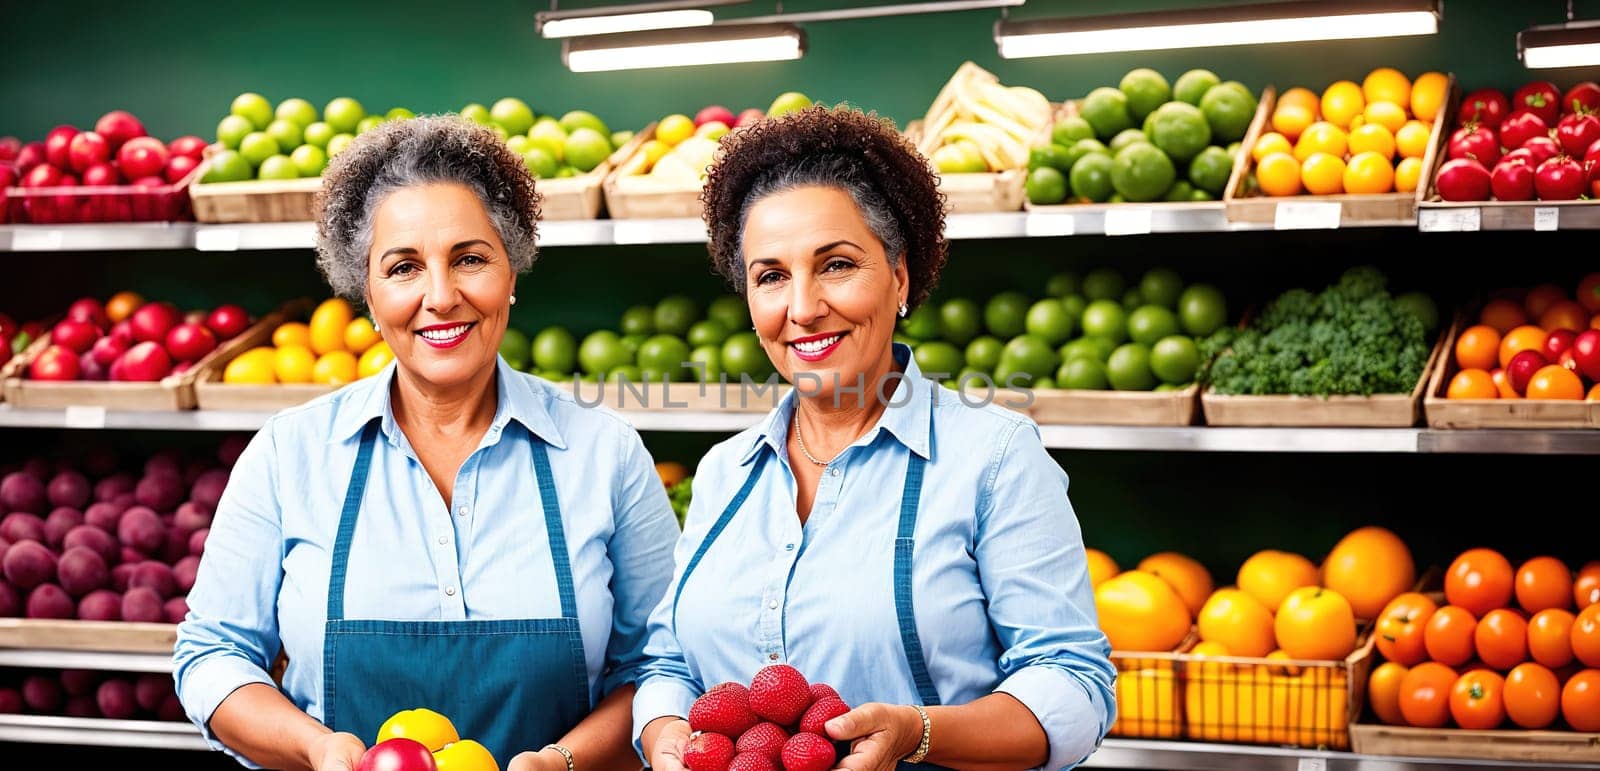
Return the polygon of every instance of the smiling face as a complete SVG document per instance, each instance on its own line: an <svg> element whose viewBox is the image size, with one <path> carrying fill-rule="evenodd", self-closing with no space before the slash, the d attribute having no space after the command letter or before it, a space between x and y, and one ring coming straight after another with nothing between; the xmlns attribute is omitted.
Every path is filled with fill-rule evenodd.
<svg viewBox="0 0 1600 771"><path fill-rule="evenodd" d="M747 300L761 343L781 375L810 394L831 399L838 385L854 388L864 375L869 396L893 365L891 343L898 306L907 300L909 281L903 257L892 262L848 193L832 187L808 186L772 194L750 207L742 235ZM820 378L820 389L810 375ZM804 383L795 378L805 372Z"/></svg>
<svg viewBox="0 0 1600 771"><path fill-rule="evenodd" d="M391 345L401 371L438 390L459 386L494 369L499 344L506 330L515 279L503 243L476 194L461 184L435 183L401 189L389 195L375 211L367 284L367 303L384 339Z"/></svg>

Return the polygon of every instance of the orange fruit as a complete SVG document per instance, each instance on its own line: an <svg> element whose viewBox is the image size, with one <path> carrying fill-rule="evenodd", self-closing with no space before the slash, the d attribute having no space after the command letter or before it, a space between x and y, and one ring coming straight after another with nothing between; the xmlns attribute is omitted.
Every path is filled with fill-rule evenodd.
<svg viewBox="0 0 1600 771"><path fill-rule="evenodd" d="M669 488L679 483L688 476L688 469L682 464L675 461L663 461L655 463L655 469L663 486ZM1091 549L1085 551L1096 551Z"/></svg>
<svg viewBox="0 0 1600 771"><path fill-rule="evenodd" d="M310 347L310 339L309 328L306 324L299 322L288 322L279 325L274 331L272 337L272 344L276 347L283 347L291 345Z"/></svg>
<svg viewBox="0 0 1600 771"><path fill-rule="evenodd" d="M233 384L237 383L248 384L270 384L275 382L276 351L273 347L261 346L249 350L241 354L228 363L224 370L223 382Z"/></svg>
<svg viewBox="0 0 1600 771"><path fill-rule="evenodd" d="M1407 545L1391 531L1377 526L1366 526L1346 534L1330 551L1322 566L1323 584L1345 596L1359 619L1374 619L1391 600L1410 589L1415 579L1415 564Z"/></svg>
<svg viewBox="0 0 1600 771"><path fill-rule="evenodd" d="M1169 583L1140 569L1124 572L1102 583L1095 591L1095 600L1099 624L1114 650L1137 651L1171 651L1188 635L1192 616L1183 600Z"/></svg>
<svg viewBox="0 0 1600 771"><path fill-rule="evenodd" d="M1383 157L1386 161L1394 156L1396 145L1396 136L1381 124L1369 123L1350 130L1348 137L1348 151L1353 155L1368 152L1373 152Z"/></svg>
<svg viewBox="0 0 1600 771"><path fill-rule="evenodd" d="M1600 383L1597 383L1590 391L1584 400L1589 401L1600 401Z"/></svg>
<svg viewBox="0 0 1600 771"><path fill-rule="evenodd" d="M1171 585L1181 598L1191 614L1200 612L1215 588L1212 579L1206 568L1193 558L1174 552L1162 552L1147 557L1138 564L1137 569L1157 576Z"/></svg>
<svg viewBox="0 0 1600 771"><path fill-rule="evenodd" d="M1506 671L1523 662L1527 657L1528 625L1521 615L1511 610L1502 608L1489 611L1476 626L1474 640L1479 659L1492 668L1501 671Z"/></svg>
<svg viewBox="0 0 1600 771"><path fill-rule="evenodd" d="M1447 392L1447 399L1491 399L1498 398L1499 391L1489 373L1481 369L1466 369L1457 373L1450 381Z"/></svg>
<svg viewBox="0 0 1600 771"><path fill-rule="evenodd" d="M1505 299L1496 299L1488 302L1480 313L1480 322L1496 329L1500 334L1504 334L1519 326L1528 324L1528 318L1521 304Z"/></svg>
<svg viewBox="0 0 1600 771"><path fill-rule="evenodd" d="M1378 102L1369 102L1364 109L1363 114L1366 125L1378 124L1388 129L1391 133L1399 131L1406 123L1408 119L1407 114L1404 108L1390 102L1382 101Z"/></svg>
<svg viewBox="0 0 1600 771"><path fill-rule="evenodd" d="M1600 272L1586 274L1580 281L1577 288L1576 299L1585 309L1592 313L1600 313Z"/></svg>
<svg viewBox="0 0 1600 771"><path fill-rule="evenodd" d="M1330 85L1323 93L1320 106L1323 119L1341 127L1348 127L1354 117L1361 114L1365 107L1365 98L1360 86L1350 81L1344 80Z"/></svg>
<svg viewBox="0 0 1600 771"><path fill-rule="evenodd" d="M313 312L308 324L311 349L321 356L333 352L348 352L345 348L345 331L354 318L353 310L347 301L341 298L331 298L322 302ZM350 379L354 379L354 367L352 366Z"/></svg>
<svg viewBox="0 0 1600 771"><path fill-rule="evenodd" d="M1394 133L1395 146L1402 157L1420 159L1424 157L1431 137L1431 129L1428 125L1416 120L1412 120L1402 125L1400 129Z"/></svg>
<svg viewBox="0 0 1600 771"><path fill-rule="evenodd" d="M357 374L359 378L365 378L377 374L395 360L395 356L391 348L386 341L380 341L368 348L359 358Z"/></svg>
<svg viewBox="0 0 1600 771"><path fill-rule="evenodd" d="M1315 122L1316 117L1315 112L1298 105L1280 105L1274 111L1271 118L1271 126L1275 131L1292 140L1300 136L1311 125Z"/></svg>
<svg viewBox="0 0 1600 771"><path fill-rule="evenodd" d="M123 291L117 293L107 300L105 307L107 317L113 324L118 323L128 318L136 310L145 303L144 298L137 293L130 291Z"/></svg>
<svg viewBox="0 0 1600 771"><path fill-rule="evenodd" d="M1506 676L1504 693L1507 716L1518 726L1527 729L1542 729L1554 722L1560 711L1560 684L1555 674L1540 664L1529 662L1517 666Z"/></svg>
<svg viewBox="0 0 1600 771"><path fill-rule="evenodd" d="M1418 120L1432 122L1440 110L1444 105L1448 97L1449 80L1447 76L1438 72L1427 72L1417 78L1412 84L1410 102L1411 112Z"/></svg>
<svg viewBox="0 0 1600 771"><path fill-rule="evenodd" d="M1548 332L1557 329L1567 329L1575 332L1584 330L1587 326L1590 314L1577 302L1570 300L1563 300L1553 304L1543 313L1539 317L1539 326Z"/></svg>
<svg viewBox="0 0 1600 771"><path fill-rule="evenodd" d="M377 735L377 743L399 737L411 739L424 745L432 752L436 752L453 743L460 741L457 730L448 718L425 707L397 712L382 724Z"/></svg>
<svg viewBox="0 0 1600 771"><path fill-rule="evenodd" d="M1364 99L1369 105L1373 103L1389 103L1399 107L1403 110L1409 109L1411 101L1412 83L1404 74L1394 68L1385 67L1372 70L1363 81L1362 88Z"/></svg>
<svg viewBox="0 0 1600 771"><path fill-rule="evenodd" d="M1277 104L1279 108L1286 105L1296 105L1304 108L1315 115L1320 109L1320 100L1316 93L1305 87L1292 87L1277 98Z"/></svg>
<svg viewBox="0 0 1600 771"><path fill-rule="evenodd" d="M312 374L317 357L310 349L302 345L283 345L276 349L274 372L278 383L312 383Z"/></svg>
<svg viewBox="0 0 1600 771"><path fill-rule="evenodd" d="M358 380L359 363L354 354L344 350L333 350L321 355L316 361L312 370L312 382L321 384L340 385Z"/></svg>
<svg viewBox="0 0 1600 771"><path fill-rule="evenodd" d="M1270 667L1270 671L1274 674L1290 677L1298 676L1303 672L1302 667L1293 665L1275 665ZM1281 649L1275 649L1266 656L1267 659L1288 661L1293 659L1286 652Z"/></svg>
<svg viewBox="0 0 1600 771"><path fill-rule="evenodd" d="M1476 325L1460 332L1455 345L1456 364L1463 369L1475 369L1488 370L1496 365L1496 355L1502 343L1500 335L1495 329L1486 325Z"/></svg>
<svg viewBox="0 0 1600 771"><path fill-rule="evenodd" d="M1275 152L1292 153L1293 149L1289 139L1282 134L1275 132L1269 132L1260 136L1252 150L1251 156L1258 164L1268 155Z"/></svg>
<svg viewBox="0 0 1600 771"><path fill-rule="evenodd" d="M1264 550L1251 556L1241 565L1237 577L1237 586L1264 605L1269 611L1276 612L1289 592L1303 586L1315 586L1321 582L1316 566L1308 559L1298 554L1274 550Z"/></svg>
<svg viewBox="0 0 1600 771"><path fill-rule="evenodd" d="M1491 610L1506 607L1513 594L1514 575L1512 567L1505 557L1495 550L1486 548L1473 548L1462 553L1450 564L1445 577L1444 590L1447 601L1452 605L1464 608L1480 619Z"/></svg>
<svg viewBox="0 0 1600 771"><path fill-rule="evenodd" d="M375 327L371 319L364 317L357 317L349 322L344 331L343 338L345 349L355 354L360 355L383 339Z"/></svg>
<svg viewBox="0 0 1600 771"><path fill-rule="evenodd" d="M1198 631L1202 640L1220 642L1235 656L1263 657L1276 648L1273 613L1256 598L1241 590L1224 588L1214 592L1204 605L1197 618Z"/></svg>
<svg viewBox="0 0 1600 771"><path fill-rule="evenodd" d="M1396 166L1394 174L1394 187L1397 192L1405 193L1414 192L1420 184L1424 162L1418 158L1403 158Z"/></svg>
<svg viewBox="0 0 1600 771"><path fill-rule="evenodd" d="M1574 655L1585 667L1600 667L1600 605L1591 605L1576 614L1569 638Z"/></svg>
<svg viewBox="0 0 1600 771"><path fill-rule="evenodd" d="M1300 165L1295 157L1285 152L1272 152L1260 160L1256 172L1256 177L1260 190L1267 196L1291 196L1301 193L1301 174Z"/></svg>
<svg viewBox="0 0 1600 771"><path fill-rule="evenodd" d="M1561 560L1550 556L1539 556L1526 561L1518 568L1515 578L1515 595L1520 606L1530 614L1536 614L1543 610L1552 608L1563 609L1569 606L1573 584L1571 573Z"/></svg>
<svg viewBox="0 0 1600 771"><path fill-rule="evenodd" d="M1408 592L1395 597L1382 611L1375 627L1376 645L1386 659L1412 667L1426 659L1425 634L1427 623L1438 608L1437 604L1424 594Z"/></svg>
<svg viewBox="0 0 1600 771"><path fill-rule="evenodd" d="M1522 325L1511 330L1500 340L1498 348L1498 360L1501 367L1507 366L1512 358L1518 353L1525 350L1540 351L1547 336L1547 332L1539 327L1531 325Z"/></svg>
<svg viewBox="0 0 1600 771"><path fill-rule="evenodd" d="M1504 399L1518 399L1523 398L1512 387L1504 369L1502 368L1495 368L1490 374L1498 392L1499 398Z"/></svg>
<svg viewBox="0 0 1600 771"><path fill-rule="evenodd" d="M1393 661L1386 661L1373 669L1369 679L1368 688L1369 702L1381 722L1391 725L1406 725L1405 720L1399 709L1400 685L1410 668Z"/></svg>
<svg viewBox="0 0 1600 771"><path fill-rule="evenodd" d="M1202 641L1189 650L1189 655L1198 659L1239 655L1230 651L1225 644L1217 641ZM1202 676L1202 680L1212 682L1220 682L1220 678L1237 671L1239 665L1217 662L1198 663L1197 668Z"/></svg>
<svg viewBox="0 0 1600 771"><path fill-rule="evenodd" d="M449 744L444 748L433 753L436 771L499 771L499 767L491 752L479 742L471 739L466 739Z"/></svg>
<svg viewBox="0 0 1600 771"><path fill-rule="evenodd" d="M1323 587L1309 586L1294 590L1285 599L1274 618L1274 632L1280 647L1293 659L1326 660L1342 660L1355 649L1356 639L1355 615L1349 601L1337 591Z"/></svg>
<svg viewBox="0 0 1600 771"><path fill-rule="evenodd" d="M1473 730L1486 730L1498 727L1506 719L1503 695L1504 679L1498 674L1491 671L1480 670L1468 672L1460 676L1452 686L1450 700L1450 713L1461 728Z"/></svg>
<svg viewBox="0 0 1600 771"><path fill-rule="evenodd" d="M1330 195L1344 192L1343 183L1345 164L1340 158L1328 153L1316 152L1306 158L1301 168L1301 181L1308 193L1315 195Z"/></svg>
<svg viewBox="0 0 1600 771"><path fill-rule="evenodd" d="M1526 390L1526 398L1533 400L1584 400L1584 388L1580 376L1557 363L1540 368L1529 381Z"/></svg>
<svg viewBox="0 0 1600 771"><path fill-rule="evenodd" d="M1544 284L1535 287L1529 291L1524 300L1529 319L1540 319L1549 308L1559 302L1568 298L1564 290L1559 286L1552 284Z"/></svg>
<svg viewBox="0 0 1600 771"><path fill-rule="evenodd" d="M1561 695L1561 707L1563 716L1570 727L1576 731L1591 732L1600 732L1600 669L1585 669L1575 674L1566 682Z"/></svg>
<svg viewBox="0 0 1600 771"><path fill-rule="evenodd" d="M1600 329L1600 313L1597 313L1590 319L1589 328L1594 329Z"/></svg>
<svg viewBox="0 0 1600 771"><path fill-rule="evenodd" d="M1393 190L1395 172L1389 161L1389 156L1370 151L1356 154L1350 160L1344 171L1343 178L1343 188L1345 192L1355 194L1375 194L1388 193Z"/></svg>
<svg viewBox="0 0 1600 771"><path fill-rule="evenodd" d="M1424 629L1424 646L1430 659L1452 666L1459 666L1471 660L1476 653L1475 634L1477 621L1473 614L1465 609L1454 605L1446 605L1431 615Z"/></svg>
<svg viewBox="0 0 1600 771"><path fill-rule="evenodd" d="M1086 550L1086 557L1090 579L1092 587L1097 587L1120 572L1120 568L1111 557L1104 552L1097 549L1090 548Z"/></svg>
<svg viewBox="0 0 1600 771"><path fill-rule="evenodd" d="M1458 678L1457 673L1448 666L1437 662L1426 662L1410 669L1403 678L1400 686L1399 707L1407 725L1418 727L1441 728L1448 724L1451 716L1450 699L1452 689Z"/></svg>
<svg viewBox="0 0 1600 771"><path fill-rule="evenodd" d="M1530 657L1536 662L1553 669L1563 668L1573 661L1574 655L1571 645L1571 631L1576 619L1575 615L1565 609L1551 608L1536 613L1528 623L1528 645Z"/></svg>
<svg viewBox="0 0 1600 771"><path fill-rule="evenodd" d="M1325 121L1312 124L1300 135L1295 147L1295 157L1303 162L1315 153L1322 152L1342 159L1348 150L1348 136L1344 129Z"/></svg>
<svg viewBox="0 0 1600 771"><path fill-rule="evenodd" d="M1574 580L1574 598L1575 606L1580 610L1592 604L1600 603L1600 560L1594 560L1587 563L1580 568Z"/></svg>

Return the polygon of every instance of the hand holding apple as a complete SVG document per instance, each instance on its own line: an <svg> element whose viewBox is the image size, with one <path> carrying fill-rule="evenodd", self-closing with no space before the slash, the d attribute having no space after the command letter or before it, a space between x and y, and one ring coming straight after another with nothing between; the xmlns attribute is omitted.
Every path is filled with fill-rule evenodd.
<svg viewBox="0 0 1600 771"><path fill-rule="evenodd" d="M307 751L313 771L354 771L365 762L364 755L370 754L360 739L353 734L342 732L335 732L320 735L312 741Z"/></svg>

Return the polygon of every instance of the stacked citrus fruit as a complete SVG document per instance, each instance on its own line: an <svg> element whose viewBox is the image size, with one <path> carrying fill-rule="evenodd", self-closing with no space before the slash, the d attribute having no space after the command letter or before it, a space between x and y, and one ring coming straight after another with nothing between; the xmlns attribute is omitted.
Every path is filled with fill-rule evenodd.
<svg viewBox="0 0 1600 771"><path fill-rule="evenodd" d="M1477 324L1460 331L1453 348L1458 371L1451 379L1445 395L1451 399L1600 400L1600 273L1590 273L1579 282L1575 299L1557 284L1544 284L1527 291L1501 291L1480 310Z"/></svg>
<svg viewBox="0 0 1600 771"><path fill-rule="evenodd" d="M1441 728L1453 723L1464 729L1495 729L1507 722L1524 729L1553 728L1560 718L1574 731L1600 732L1600 560L1588 562L1574 576L1567 565L1552 556L1533 557L1514 569L1505 556L1491 549L1475 548L1458 555L1446 573L1442 607L1432 596L1406 592L1388 604L1378 622L1377 647L1387 661L1372 670L1368 689L1369 701L1379 720L1388 724Z"/></svg>
<svg viewBox="0 0 1600 771"><path fill-rule="evenodd" d="M1262 134L1250 150L1256 163L1255 183L1262 194L1270 196L1352 194L1408 193L1416 190L1424 173L1423 158L1432 139L1432 122L1444 106L1448 93L1448 77L1434 71L1419 76L1414 83L1394 68L1379 68L1369 73L1361 84L1345 80L1330 85L1320 96L1303 86L1289 89L1279 97L1270 120L1270 131Z"/></svg>
<svg viewBox="0 0 1600 771"><path fill-rule="evenodd" d="M279 325L272 334L271 345L252 348L232 360L224 370L223 382L237 384L306 383L340 385L377 373L394 359L393 352L368 318L355 316L349 303L338 297L322 302L311 315L309 322L290 321Z"/></svg>

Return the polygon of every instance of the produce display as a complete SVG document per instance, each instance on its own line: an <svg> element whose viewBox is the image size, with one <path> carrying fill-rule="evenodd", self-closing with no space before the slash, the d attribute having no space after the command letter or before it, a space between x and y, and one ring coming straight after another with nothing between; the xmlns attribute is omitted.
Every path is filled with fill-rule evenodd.
<svg viewBox="0 0 1600 771"><path fill-rule="evenodd" d="M327 385L341 385L380 372L395 356L368 317L356 317L348 302L340 298L330 298L318 305L307 322L285 321L272 331L271 344L254 347L238 355L224 366L222 382L230 384L311 383Z"/></svg>
<svg viewBox="0 0 1600 771"><path fill-rule="evenodd" d="M7 205L9 220L39 224L167 220L178 219L187 213L187 195L175 187L200 165L205 144L199 137L183 136L166 143L148 135L141 120L125 110L114 110L101 116L90 131L62 124L51 130L44 140L22 144L12 136L0 140L0 189L15 186L22 188Z"/></svg>
<svg viewBox="0 0 1600 771"><path fill-rule="evenodd" d="M1438 311L1433 301L1420 291L1391 297L1385 276L1373 267L1356 267L1345 272L1337 283L1316 294L1304 289L1291 289L1273 300L1242 330L1224 327L1202 342L1202 358L1211 363L1199 374L1202 381L1218 394L1280 394L1310 396L1363 395L1411 392L1419 383L1430 356L1434 331L1438 326Z"/></svg>
<svg viewBox="0 0 1600 771"><path fill-rule="evenodd" d="M1025 168L1029 158L1029 148L1050 123L1053 111L1050 101L1036 90L1021 86L1005 86L992 74L970 64L960 67L924 117L917 148L931 160L940 174L997 172Z"/></svg>
<svg viewBox="0 0 1600 771"><path fill-rule="evenodd" d="M1527 399L1600 400L1600 273L1592 273L1580 280L1574 300L1561 286L1546 283L1524 293L1503 291L1483 306L1473 324L1459 332L1452 351L1458 371L1451 379L1445 397L1452 399Z"/></svg>
<svg viewBox="0 0 1600 771"><path fill-rule="evenodd" d="M768 117L777 117L809 107L812 103L808 97L797 92L788 92L778 96L765 112L757 108L748 108L736 116L727 108L720 105L710 105L699 110L693 118L683 114L668 115L656 122L652 136L632 156L622 163L619 172L625 176L640 176L697 188L705 181L719 138L734 128L746 126Z"/></svg>
<svg viewBox="0 0 1600 771"><path fill-rule="evenodd" d="M756 672L748 686L730 681L713 686L692 704L687 718L693 734L684 751L683 760L689 771L826 771L849 749L842 743L838 749L825 732L826 722L851 710L830 684L810 683L795 667L780 664L767 666Z"/></svg>
<svg viewBox="0 0 1600 771"><path fill-rule="evenodd" d="M228 481L229 469L245 446L243 438L229 437L213 457L186 457L174 451L155 452L141 467L124 467L113 454L93 452L74 463L30 459L20 469L8 468L0 477L0 504L9 512L0 523L0 617L177 623L188 613L185 597L193 585L212 517Z"/></svg>
<svg viewBox="0 0 1600 771"><path fill-rule="evenodd" d="M1464 96L1447 150L1449 160L1440 167L1435 183L1439 196L1446 201L1486 201L1573 200L1586 197L1600 197L1600 93L1600 86L1592 81L1579 83L1563 92L1549 81L1532 81L1515 91L1510 99L1496 89L1477 90Z"/></svg>
<svg viewBox="0 0 1600 771"><path fill-rule="evenodd" d="M409 109L396 107L384 115L369 115L361 103L349 97L338 97L327 103L320 114L310 102L297 97L283 100L275 107L261 94L249 92L237 96L231 104L229 114L219 121L216 131L217 152L211 157L203 183L232 182L254 179L283 180L319 177L330 158L339 153L358 135L388 120L415 117Z"/></svg>
<svg viewBox="0 0 1600 771"><path fill-rule="evenodd" d="M1387 661L1372 670L1367 691L1372 711L1382 723L1439 729L1453 725L1463 729L1568 729L1587 732L1600 731L1600 560L1588 562L1574 575L1569 566L1551 556L1535 556L1516 567L1495 549L1475 548L1460 554L1446 571L1442 596L1409 592L1392 599L1379 618L1377 648Z"/></svg>
<svg viewBox="0 0 1600 771"><path fill-rule="evenodd" d="M1153 269L1131 284L1115 269L1100 268L1086 274L1058 273L1046 282L1041 300L1015 290L997 294L983 306L963 297L925 304L900 322L897 340L912 346L919 366L927 376L942 375L951 386L970 376L984 376L999 386L1130 391L1174 390L1191 383L1203 360L1196 339L1213 333L1228 321L1226 300L1218 288L1205 284L1185 284L1177 272L1164 268Z"/></svg>
<svg viewBox="0 0 1600 771"><path fill-rule="evenodd" d="M1272 130L1259 135L1251 150L1256 166L1246 184L1265 196L1406 193L1414 192L1424 179L1423 159L1432 140L1432 123L1441 110L1447 109L1450 79L1440 72L1427 72L1413 82L1396 69L1385 67L1372 70L1360 84L1345 79L1329 85L1320 96L1304 87L1290 88L1278 97L1269 122Z"/></svg>
<svg viewBox="0 0 1600 771"><path fill-rule="evenodd" d="M59 670L16 670L0 672L0 715L11 714L57 715L74 718L138 719L177 722L186 720L184 710L175 693L172 675L164 673L109 672L85 669Z"/></svg>
<svg viewBox="0 0 1600 771"><path fill-rule="evenodd" d="M693 476L683 464L674 461L656 462L656 470L667 492L668 497L681 529L684 523L692 497Z"/></svg>
<svg viewBox="0 0 1600 771"><path fill-rule="evenodd" d="M1125 74L1118 87L1098 87L1076 104L1076 114L1055 121L1048 143L1034 147L1029 156L1026 189L1029 202L1036 205L1080 202L1219 201L1230 177L1237 152L1257 108L1256 96L1238 81L1221 82L1217 75L1201 68L1183 73L1172 86L1160 72L1142 67Z"/></svg>
<svg viewBox="0 0 1600 771"><path fill-rule="evenodd" d="M50 345L32 359L24 373L27 378L38 381L92 381L153 382L188 370L222 343L244 332L252 321L247 311L236 305L221 305L210 311L193 310L185 314L169 302L148 302L135 292L124 291L103 302L89 296L75 301L49 330Z"/></svg>
<svg viewBox="0 0 1600 771"><path fill-rule="evenodd" d="M446 716L425 707L400 711L390 717L380 728L371 747L366 751L356 767L356 771L499 771L499 765L489 750L476 740L461 738L455 726Z"/></svg>
<svg viewBox="0 0 1600 771"><path fill-rule="evenodd" d="M607 124L590 112L576 110L560 115L536 115L528 104L514 97L503 97L487 108L477 103L468 104L459 112L462 117L490 127L504 140L509 148L523 158L531 174L539 180L572 177L592 171L632 136L630 132L612 133Z"/></svg>
<svg viewBox="0 0 1600 771"><path fill-rule="evenodd" d="M50 326L43 321L31 320L20 324L10 315L0 312L0 366L5 365L14 355L22 353L34 340L49 332Z"/></svg>

